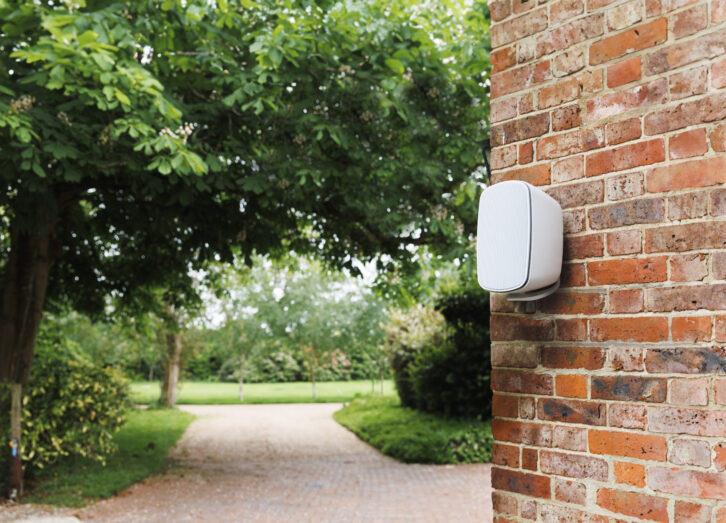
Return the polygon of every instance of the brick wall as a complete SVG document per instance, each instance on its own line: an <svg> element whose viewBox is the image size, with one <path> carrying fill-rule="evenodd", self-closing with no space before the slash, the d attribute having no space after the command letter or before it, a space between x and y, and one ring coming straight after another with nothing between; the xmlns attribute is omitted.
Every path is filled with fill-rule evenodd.
<svg viewBox="0 0 726 523"><path fill-rule="evenodd" d="M726 1L660 0L496 0L490 4L492 53L491 112L494 182L518 178L540 186L563 205L566 239L562 291L540 303L532 315L498 295L492 298L494 420L493 495L496 521L623 521L726 522L726 174Z"/></svg>

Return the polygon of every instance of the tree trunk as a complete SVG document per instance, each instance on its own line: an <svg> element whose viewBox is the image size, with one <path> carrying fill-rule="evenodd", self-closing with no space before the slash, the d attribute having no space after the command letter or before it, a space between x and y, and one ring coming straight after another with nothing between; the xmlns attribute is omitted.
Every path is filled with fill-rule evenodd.
<svg viewBox="0 0 726 523"><path fill-rule="evenodd" d="M176 396L180 367L182 348L182 340L181 333L177 332L170 332L166 334L167 357L167 362L161 391L160 404L169 407L174 407L176 403Z"/></svg>
<svg viewBox="0 0 726 523"><path fill-rule="evenodd" d="M245 359L243 354L240 355L239 376L239 401L244 403L244 365Z"/></svg>
<svg viewBox="0 0 726 523"><path fill-rule="evenodd" d="M12 501L21 497L23 493L23 470L21 458L22 455L20 446L21 436L22 392L22 384L15 383L11 385L11 443L10 482L10 489L8 496Z"/></svg>
<svg viewBox="0 0 726 523"><path fill-rule="evenodd" d="M312 391L313 399L317 401L317 394L315 377L316 371L316 367L312 365L311 369L311 373Z"/></svg>

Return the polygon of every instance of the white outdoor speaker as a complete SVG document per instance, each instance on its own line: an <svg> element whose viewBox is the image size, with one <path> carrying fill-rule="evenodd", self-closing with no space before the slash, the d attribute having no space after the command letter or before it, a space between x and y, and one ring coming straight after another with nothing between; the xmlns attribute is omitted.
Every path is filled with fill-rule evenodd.
<svg viewBox="0 0 726 523"><path fill-rule="evenodd" d="M524 181L505 181L489 187L482 193L479 204L477 242L477 263L478 281L481 287L492 292L511 293L510 301L528 301L541 298L555 291L559 286L563 249L563 228L562 211L558 202L539 189Z"/></svg>

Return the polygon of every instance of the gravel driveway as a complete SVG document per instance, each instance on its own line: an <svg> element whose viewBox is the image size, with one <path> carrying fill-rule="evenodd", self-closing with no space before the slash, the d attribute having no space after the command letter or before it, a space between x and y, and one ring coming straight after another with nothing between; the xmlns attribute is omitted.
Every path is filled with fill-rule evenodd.
<svg viewBox="0 0 726 523"><path fill-rule="evenodd" d="M489 522L492 518L489 465L430 466L402 464L382 455L335 422L330 415L341 406L334 404L186 406L180 407L199 416L170 454L171 464L164 474L150 478L109 499L73 514L83 520L110 521L137 521L354 522L421 521L432 522Z"/></svg>

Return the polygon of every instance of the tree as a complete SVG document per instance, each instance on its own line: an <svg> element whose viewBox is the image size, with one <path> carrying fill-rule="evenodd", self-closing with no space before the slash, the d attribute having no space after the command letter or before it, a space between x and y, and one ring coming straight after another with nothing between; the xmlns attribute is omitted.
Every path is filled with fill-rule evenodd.
<svg viewBox="0 0 726 523"><path fill-rule="evenodd" d="M478 3L467 14L455 2L424 4L411 0L344 2L280 1L209 2L205 0L38 2L27 0L7 0L0 4L0 136L2 235L0 262L3 283L0 316L0 379L20 384L28 379L35 340L47 296L62 298L82 311L100 311L109 292L131 307L144 307L146 294L139 290L153 285L182 293L190 290L189 269L213 260L231 260L233 244L239 244L245 257L252 253L317 252L335 266L352 266L354 258L368 259L382 252L391 260L411 261L410 245L426 243L453 257L467 249L460 233L472 230L476 184L468 176L480 158L479 144L485 133L488 54L481 37L487 33L486 8Z"/></svg>

